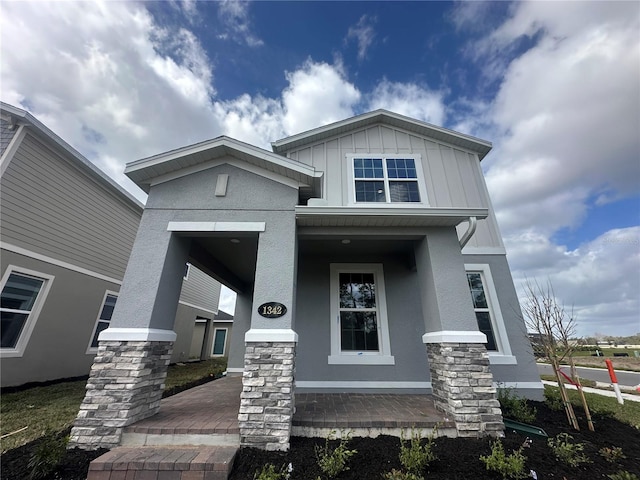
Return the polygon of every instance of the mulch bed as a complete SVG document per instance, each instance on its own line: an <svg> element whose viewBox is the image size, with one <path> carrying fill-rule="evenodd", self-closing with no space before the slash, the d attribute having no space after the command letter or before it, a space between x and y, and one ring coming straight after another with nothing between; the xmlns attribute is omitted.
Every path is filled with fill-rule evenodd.
<svg viewBox="0 0 640 480"><path fill-rule="evenodd" d="M579 417L581 432L573 431L568 425L564 413L552 410L541 402L530 402L537 410L536 426L541 426L550 437L562 432L570 433L576 442L585 443L584 452L592 463L573 467L568 466L556 460L545 440L534 438L531 446L525 449L524 454L527 458L526 469L535 471L538 479L579 480L590 479L608 479L607 475L623 470L640 476L640 430L609 417L595 417L597 431L589 433L585 420ZM499 475L485 470L484 464L479 461L479 456L490 454L490 439L461 439L437 438L435 449L438 459L428 467L424 473L425 479L457 480L472 479L499 479ZM253 449L242 449L238 454L230 480L250 480L267 462L279 467L292 463L293 469L291 480L314 480L322 474L317 465L314 449L315 445L324 445L324 439L310 439L293 437L289 453L269 452ZM341 473L336 479L343 480L381 479L384 472L401 468L398 456L400 441L395 437L382 436L375 439L363 438L352 438L347 447L359 451L349 462L350 470ZM85 480L90 461L106 451L102 450L90 452L75 449L67 452L57 470L48 476L45 480ZM27 463L38 442L36 441L5 453L0 458L1 479L20 480L28 478ZM602 447L621 447L626 457L613 464L608 462L598 453ZM503 441L507 454L519 447L525 440L524 436L508 431ZM576 408L576 414L580 416L580 409Z"/></svg>

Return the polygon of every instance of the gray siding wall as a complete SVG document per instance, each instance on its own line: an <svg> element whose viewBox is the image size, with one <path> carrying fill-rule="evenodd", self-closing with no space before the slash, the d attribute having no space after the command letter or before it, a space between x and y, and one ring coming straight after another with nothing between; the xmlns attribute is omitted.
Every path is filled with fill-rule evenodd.
<svg viewBox="0 0 640 480"><path fill-rule="evenodd" d="M97 183L61 155L41 142L31 134L27 135L1 179L0 201L2 205L2 215L0 221L3 241L46 256L52 257L112 278L119 279L123 277L138 226L141 212L133 208Z"/></svg>
<svg viewBox="0 0 640 480"><path fill-rule="evenodd" d="M180 298L181 301L203 308L202 309L217 313L221 287L220 283L215 280L205 273L200 270L191 264L188 277L183 283ZM212 313L208 312L207 315L213 317Z"/></svg>
<svg viewBox="0 0 640 480"><path fill-rule="evenodd" d="M397 381L425 382L430 380L426 350L422 340L425 329L416 273L407 268L405 257L371 255L353 256L335 255L329 258L320 256L300 256L297 295L297 315L296 330L299 336L296 363L296 381ZM391 353L395 358L395 365L328 365L330 352L330 324L331 320L330 305L330 263L383 263Z"/></svg>
<svg viewBox="0 0 640 480"><path fill-rule="evenodd" d="M0 361L1 373L0 377L2 386L11 386L31 382L86 375L89 371L95 355L86 353L106 290L118 292L120 285L95 278L44 262L10 252L2 250L2 276L10 264L54 276L52 284L23 355L17 358L4 358Z"/></svg>
<svg viewBox="0 0 640 480"><path fill-rule="evenodd" d="M8 129L10 123L3 121L0 124L0 157L4 153L16 132L17 128L13 130Z"/></svg>
<svg viewBox="0 0 640 480"><path fill-rule="evenodd" d="M325 173L324 184L325 199L329 206L348 205L349 179L349 167L346 155L355 153L420 154L427 193L429 206L439 208L490 208L490 203L477 155L400 129L382 125L376 125L346 135L338 136L304 148L287 152L288 157L311 166ZM503 247L496 226L495 219L480 220L472 245L476 247Z"/></svg>

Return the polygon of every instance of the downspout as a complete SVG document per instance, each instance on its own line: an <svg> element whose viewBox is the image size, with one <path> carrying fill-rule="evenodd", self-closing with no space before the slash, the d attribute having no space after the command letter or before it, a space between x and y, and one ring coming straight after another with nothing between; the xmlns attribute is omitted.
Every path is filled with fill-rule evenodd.
<svg viewBox="0 0 640 480"><path fill-rule="evenodd" d="M474 234L476 230L477 224L477 217L472 216L468 218L469 223L468 228L461 238L459 242L460 242L461 249L465 247L468 242Z"/></svg>

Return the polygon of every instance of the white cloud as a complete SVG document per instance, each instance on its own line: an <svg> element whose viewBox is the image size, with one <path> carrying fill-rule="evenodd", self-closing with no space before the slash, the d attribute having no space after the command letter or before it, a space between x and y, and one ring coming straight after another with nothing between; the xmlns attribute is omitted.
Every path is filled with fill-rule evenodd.
<svg viewBox="0 0 640 480"><path fill-rule="evenodd" d="M345 42L353 39L357 42L358 52L358 59L361 61L365 59L369 48L372 44L375 37L375 33L373 25L377 20L376 18L365 14L359 20L355 26L349 27Z"/></svg>
<svg viewBox="0 0 640 480"><path fill-rule="evenodd" d="M443 125L445 120L444 92L431 90L412 83L391 82L383 78L368 97L368 109L373 110L381 108L437 125Z"/></svg>
<svg viewBox="0 0 640 480"><path fill-rule="evenodd" d="M225 39L231 38L240 43L244 43L250 47L256 47L261 46L265 43L251 31L250 21L248 9L249 3L245 1L237 0L223 0L218 3L218 13L220 18L228 29L226 33L219 34L218 38Z"/></svg>
<svg viewBox="0 0 640 480"><path fill-rule="evenodd" d="M573 306L577 321L577 336L587 336L604 329L611 335L627 335L640 332L640 295L640 226L621 229L613 229L573 251L568 251L563 247L555 245L542 235L524 234L505 238L514 272L514 280L523 300L522 287L527 280L535 280L543 286L549 279L553 285L557 299L569 309Z"/></svg>

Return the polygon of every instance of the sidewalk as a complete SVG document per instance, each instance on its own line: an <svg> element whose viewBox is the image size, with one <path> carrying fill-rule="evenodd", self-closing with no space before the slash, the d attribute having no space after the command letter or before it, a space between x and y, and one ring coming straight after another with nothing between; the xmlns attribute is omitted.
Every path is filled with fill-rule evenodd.
<svg viewBox="0 0 640 480"><path fill-rule="evenodd" d="M584 392L596 394L609 397L617 397L614 391L605 390L597 388L587 387L582 387ZM622 398L626 401L640 402L640 395L634 395L626 393L622 393ZM542 384L558 387L557 382L542 380ZM577 388L573 385L569 384L565 384L565 388L576 390Z"/></svg>

